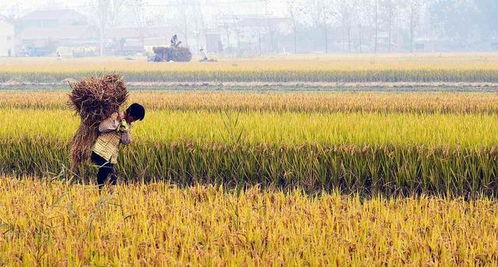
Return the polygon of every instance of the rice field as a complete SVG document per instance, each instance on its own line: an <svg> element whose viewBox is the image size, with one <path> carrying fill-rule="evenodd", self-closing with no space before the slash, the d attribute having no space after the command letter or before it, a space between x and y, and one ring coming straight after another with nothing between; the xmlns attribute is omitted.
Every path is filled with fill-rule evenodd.
<svg viewBox="0 0 498 267"><path fill-rule="evenodd" d="M481 114L472 115L464 114L406 114L346 113L317 114L258 112L239 113L233 112L183 111L151 111L142 123L138 122L134 132L138 143L148 141L165 143L187 141L195 143L256 144L295 145L338 145L342 144L365 145L419 145L457 147L490 147L498 143L498 126L495 122L498 116ZM42 111L26 109L4 109L0 122L0 136L7 138L32 137L40 137L60 139L69 139L80 122L70 111L62 110Z"/></svg>
<svg viewBox="0 0 498 267"><path fill-rule="evenodd" d="M495 196L498 188L497 172L498 117L494 111L496 94L488 93L401 93L280 93L260 94L256 93L204 92L147 92L133 91L131 99L151 107L144 122L138 123L134 130L135 144L124 149L120 161L120 178L124 181L166 181L185 186L201 183L224 185L230 188L257 185L286 190L301 188L309 192L331 191L338 189L345 193L404 195L419 193L470 197L480 195ZM7 174L47 176L56 175L68 179L68 143L78 124L78 120L64 103L65 92L36 92L28 96L26 92L7 92L0 109L4 115L0 119L0 142L5 149L0 155L0 171ZM91 174L82 174L77 180L89 181Z"/></svg>
<svg viewBox="0 0 498 267"><path fill-rule="evenodd" d="M222 111L227 110L241 112L257 111L262 112L289 112L332 113L337 112L348 113L354 112L365 113L425 113L498 114L498 93L436 92L308 92L265 92L208 91L204 90L188 91L151 91L135 90L130 93L130 103L137 102L144 104L148 110L195 111ZM69 109L67 91L0 91L0 108L49 110Z"/></svg>
<svg viewBox="0 0 498 267"><path fill-rule="evenodd" d="M224 191L222 187L196 186L184 189L162 183L157 184L118 186L113 193L99 193L95 187L29 179L18 180L3 177L0 183L0 264L29 266L92 265L106 266L113 265L265 265L360 266L398 265L476 265L495 266L498 259L498 211L496 202L485 198L469 201L458 199L444 199L425 196L386 199L378 196L364 201L357 195L346 196L336 193L307 196L298 190L287 193L267 191L255 187L237 192Z"/></svg>
<svg viewBox="0 0 498 267"><path fill-rule="evenodd" d="M495 90L498 79L498 54L424 54L420 55L370 55L298 56L251 59L223 59L214 64L190 63L154 64L141 59L32 59L0 60L0 87L11 88L23 83L57 90L0 90L0 266L95 265L244 265L375 266L384 265L497 266L498 258L498 95ZM147 109L145 121L135 123L132 131L134 143L122 149L117 170L120 185L99 191L95 185L95 166L89 165L78 174L69 169L69 141L80 123L67 104L69 91L59 89L70 79L112 71L124 74L127 81L134 82L129 101L142 103ZM348 84L353 90L328 90L329 86ZM449 85L444 91L417 90ZM228 84L241 90L222 90ZM134 90L150 88L149 82L158 90ZM180 85L183 90L165 90Z"/></svg>
<svg viewBox="0 0 498 267"><path fill-rule="evenodd" d="M402 55L341 55L325 56L321 55L311 56L272 57L259 59L222 59L216 63L202 63L198 62L182 63L147 63L144 57L131 60L109 58L105 59L66 59L62 61L51 59L42 58L38 60L28 59L3 60L0 65L0 82L31 82L44 83L60 82L67 79L76 78L110 72L118 72L124 75L126 80L130 82L162 82L166 81L187 82L290 82L294 81L309 82L498 82L498 54L483 54L424 54Z"/></svg>

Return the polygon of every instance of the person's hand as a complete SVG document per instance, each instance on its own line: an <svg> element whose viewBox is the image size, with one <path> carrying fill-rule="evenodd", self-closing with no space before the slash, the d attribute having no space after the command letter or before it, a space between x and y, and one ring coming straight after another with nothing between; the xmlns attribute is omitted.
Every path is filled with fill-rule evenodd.
<svg viewBox="0 0 498 267"><path fill-rule="evenodd" d="M118 131L121 132L128 132L129 128L128 123L127 124L126 120L122 119L120 122L119 126L118 127Z"/></svg>

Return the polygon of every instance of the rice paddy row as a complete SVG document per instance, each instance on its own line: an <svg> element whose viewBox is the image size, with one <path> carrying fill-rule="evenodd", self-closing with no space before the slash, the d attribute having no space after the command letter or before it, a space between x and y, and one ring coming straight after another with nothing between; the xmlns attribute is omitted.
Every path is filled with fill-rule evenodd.
<svg viewBox="0 0 498 267"><path fill-rule="evenodd" d="M99 193L95 187L27 179L21 181L2 177L0 181L0 256L0 265L97 265L101 266L126 264L133 265L314 265L362 266L393 265L456 265L495 265L498 260L498 216L496 202L482 197L475 201L451 200L424 196L388 199L376 197L366 200L356 195L344 196L334 193L311 197L303 194L298 190L287 193L270 192L256 188L235 192L212 186L199 186L183 189L164 184L118 186L113 194Z"/></svg>
<svg viewBox="0 0 498 267"><path fill-rule="evenodd" d="M120 161L120 176L125 181L149 181L166 180L182 185L205 183L219 184L229 187L244 187L257 184L287 190L298 187L310 192L340 190L344 192L358 192L363 194L384 193L388 195L422 193L444 195L474 196L483 195L495 196L498 189L498 134L497 116L488 114L438 114L320 113L265 112L203 111L175 111L164 110L148 112L146 119L134 128L135 144L125 149ZM78 125L78 121L69 110L4 109L0 122L0 143L4 150L0 152L0 172L8 174L68 177L68 142Z"/></svg>
<svg viewBox="0 0 498 267"><path fill-rule="evenodd" d="M208 71L204 70L196 71L119 71L118 73L122 75L130 82L153 82L157 81L188 82L216 81L221 82L249 82L253 81L280 82L293 82L297 81L306 82L442 82L490 82L494 83L498 82L498 70L490 70L478 69L476 70L367 70L360 71L356 70L346 71L337 70L323 71L319 71L315 70L309 71L304 70L296 72L295 70L285 71L270 71L264 70L242 71ZM106 71L50 72L39 71L29 72L18 72L11 71L0 73L0 82L21 81L25 82L52 83L60 82L70 79L78 79L82 77L97 76L101 76Z"/></svg>
<svg viewBox="0 0 498 267"><path fill-rule="evenodd" d="M133 131L137 142L151 141L167 143L176 142L241 144L268 144L298 146L303 145L350 145L396 145L415 146L420 145L442 147L467 147L471 148L492 147L498 145L498 115L488 114L407 114L394 113L390 114L372 113L302 113L286 112L176 111L163 110L148 112L145 120L137 123ZM0 109L0 138L44 137L68 141L77 128L79 121L70 110Z"/></svg>
<svg viewBox="0 0 498 267"><path fill-rule="evenodd" d="M217 111L228 110L244 112L252 111L289 112L316 112L321 113L344 112L376 112L389 113L393 112L414 113L475 113L498 114L498 93L467 93L463 92L403 93L371 92L269 92L195 91L191 92L167 91L131 91L129 102L140 102L149 110L196 111ZM0 108L9 109L69 109L68 102L68 93L64 91L0 91Z"/></svg>
<svg viewBox="0 0 498 267"><path fill-rule="evenodd" d="M253 60L243 60L225 59L220 62L209 64L195 62L187 63L147 63L143 58L138 60L100 59L90 61L83 59L67 59L63 61L57 61L53 59L2 61L0 65L0 82L16 81L33 82L58 82L71 78L78 78L95 75L105 72L115 71L125 76L126 80L130 82L151 82L155 81L194 82L210 81L227 82L291 82L295 81L308 82L498 82L498 54L442 54L440 55L411 55L405 56L371 55L333 56L270 58Z"/></svg>

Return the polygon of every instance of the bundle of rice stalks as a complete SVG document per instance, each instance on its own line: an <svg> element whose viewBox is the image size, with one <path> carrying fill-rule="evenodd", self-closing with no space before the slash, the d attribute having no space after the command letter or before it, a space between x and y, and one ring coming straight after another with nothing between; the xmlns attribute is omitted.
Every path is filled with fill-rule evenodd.
<svg viewBox="0 0 498 267"><path fill-rule="evenodd" d="M188 48L182 47L154 47L153 50L155 54L155 61L169 61L171 60L177 62L187 62L191 61L192 57L192 53L191 52Z"/></svg>
<svg viewBox="0 0 498 267"><path fill-rule="evenodd" d="M170 53L173 60L173 61L180 62L187 62L191 61L192 57L192 55L191 51L187 48L181 47L177 47L179 48L168 48L169 52Z"/></svg>
<svg viewBox="0 0 498 267"><path fill-rule="evenodd" d="M92 77L76 82L70 83L72 90L69 96L70 100L70 105L80 117L81 121L79 128L73 137L71 145L71 166L74 171L78 170L84 162L90 159L91 149L98 136L98 125L113 113L118 111L121 105L127 100L128 92L124 82L121 76L116 74L109 74L99 78Z"/></svg>

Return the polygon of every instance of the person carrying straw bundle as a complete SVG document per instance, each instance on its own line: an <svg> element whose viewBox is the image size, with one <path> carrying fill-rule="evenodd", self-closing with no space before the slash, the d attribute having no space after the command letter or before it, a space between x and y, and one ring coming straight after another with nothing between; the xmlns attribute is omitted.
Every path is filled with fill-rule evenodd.
<svg viewBox="0 0 498 267"><path fill-rule="evenodd" d="M90 160L98 167L97 180L100 189L108 179L113 186L117 181L114 171L114 167L116 163L120 145L122 144L126 145L131 143L131 137L130 130L133 123L138 120L142 120L145 116L145 110L142 105L134 103L124 112L119 111L122 104L127 101L128 93L121 75L111 74L98 78L90 78L74 83L70 84L72 89L70 96L71 103L73 108L80 117L81 121L80 126L73 137L71 145L71 167L74 172L78 173L83 165Z"/></svg>

